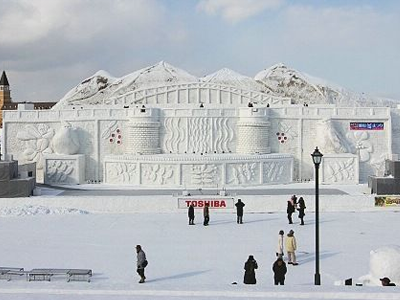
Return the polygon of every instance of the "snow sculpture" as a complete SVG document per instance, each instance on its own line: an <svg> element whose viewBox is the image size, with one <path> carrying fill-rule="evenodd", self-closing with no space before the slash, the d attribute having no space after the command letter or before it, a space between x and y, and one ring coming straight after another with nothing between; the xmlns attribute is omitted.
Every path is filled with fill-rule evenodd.
<svg viewBox="0 0 400 300"><path fill-rule="evenodd" d="M44 180L45 184L65 185L69 185L82 184L85 179L85 155L81 154L71 155L56 155L46 155L44 158Z"/></svg>
<svg viewBox="0 0 400 300"><path fill-rule="evenodd" d="M244 154L263 154L270 153L270 149L268 146L268 142L269 130L270 122L267 121L267 114L268 110L259 108L249 108L245 109L241 109L239 110L238 135L238 141L237 152Z"/></svg>
<svg viewBox="0 0 400 300"><path fill-rule="evenodd" d="M127 143L126 150L128 154L157 154L161 153L159 131L160 123L157 119L158 111L157 109L147 109L143 106L140 110L135 110L130 113L139 113L132 116L130 121L127 124Z"/></svg>
<svg viewBox="0 0 400 300"><path fill-rule="evenodd" d="M329 118L319 121L320 125L317 130L319 138L324 146L324 153L347 153L350 146L345 144L345 139L342 138L339 133L335 126L334 122Z"/></svg>
<svg viewBox="0 0 400 300"><path fill-rule="evenodd" d="M73 128L71 124L67 122L64 122L61 127L56 133L53 138L52 143L55 154L66 155L70 155L77 154L80 148L79 137L76 128Z"/></svg>
<svg viewBox="0 0 400 300"><path fill-rule="evenodd" d="M28 162L36 162L37 170L42 170L43 168L44 158L43 160L44 155L53 153L50 142L54 135L54 129L43 123L37 124L30 124L25 126L24 130L19 131L16 137L18 140L26 142L25 146L25 150L23 152L23 159Z"/></svg>
<svg viewBox="0 0 400 300"><path fill-rule="evenodd" d="M324 154L322 162L322 170L321 175L323 184L359 184L359 163L358 156L354 154L348 153L344 153L342 154Z"/></svg>
<svg viewBox="0 0 400 300"><path fill-rule="evenodd" d="M365 284L370 285L381 285L380 278L389 277L396 285L400 284L400 246L394 245L390 245L379 248L370 252L370 273L360 278Z"/></svg>

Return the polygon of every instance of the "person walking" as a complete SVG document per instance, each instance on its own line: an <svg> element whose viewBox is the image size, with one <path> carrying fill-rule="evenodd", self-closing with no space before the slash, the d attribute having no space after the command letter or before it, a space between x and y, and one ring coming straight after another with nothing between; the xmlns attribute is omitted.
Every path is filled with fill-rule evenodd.
<svg viewBox="0 0 400 300"><path fill-rule="evenodd" d="M293 203L293 200L292 199L287 201L287 216L289 223L289 224L293 224L292 217L292 215L295 211L295 207Z"/></svg>
<svg viewBox="0 0 400 300"><path fill-rule="evenodd" d="M194 225L194 220L195 216L193 203L192 205L191 203L188 209L188 215L189 221L189 225Z"/></svg>
<svg viewBox="0 0 400 300"><path fill-rule="evenodd" d="M203 223L204 226L208 226L210 218L209 213L209 203L206 203L203 209L204 222Z"/></svg>
<svg viewBox="0 0 400 300"><path fill-rule="evenodd" d="M284 231L282 230L279 231L278 239L278 243L277 248L276 255L279 259L280 256L282 258L284 254Z"/></svg>
<svg viewBox="0 0 400 300"><path fill-rule="evenodd" d="M290 230L286 238L285 245L288 256L288 264L297 265L298 265L297 261L296 260L296 256L295 252L297 248L297 243L296 239L294 235L294 231L292 230Z"/></svg>
<svg viewBox="0 0 400 300"><path fill-rule="evenodd" d="M279 285L284 285L285 277L286 272L287 274L287 269L286 264L283 260L282 257L278 257L276 261L273 264L272 271L273 269L274 275L274 284L276 285L281 284Z"/></svg>
<svg viewBox="0 0 400 300"><path fill-rule="evenodd" d="M299 213L298 217L299 217L301 221L300 225L304 225L304 220L305 212L304 212L306 208L305 202L303 198L304 197L300 197L298 203L299 208L298 209Z"/></svg>
<svg viewBox="0 0 400 300"><path fill-rule="evenodd" d="M146 278L145 275L145 268L148 264L145 253L142 249L141 245L136 245L137 259L137 272L139 275L141 279L140 279L139 283L144 283Z"/></svg>
<svg viewBox="0 0 400 300"><path fill-rule="evenodd" d="M245 205L241 200L242 199L238 199L238 202L235 204L237 212L237 223L239 224L243 224L243 209Z"/></svg>
<svg viewBox="0 0 400 300"><path fill-rule="evenodd" d="M248 259L245 264L244 267L245 271L244 278L244 284L256 284L255 269L259 268L258 267L257 263L253 256L254 255L249 255Z"/></svg>

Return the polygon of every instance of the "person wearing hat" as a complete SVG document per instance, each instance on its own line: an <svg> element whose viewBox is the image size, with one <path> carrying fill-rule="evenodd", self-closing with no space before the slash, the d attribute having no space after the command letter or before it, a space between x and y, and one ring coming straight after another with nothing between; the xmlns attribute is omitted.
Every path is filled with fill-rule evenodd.
<svg viewBox="0 0 400 300"><path fill-rule="evenodd" d="M282 230L279 231L278 239L278 243L276 252L276 256L279 257L283 257L284 253L284 231Z"/></svg>
<svg viewBox="0 0 400 300"><path fill-rule="evenodd" d="M278 257L276 261L274 263L272 269L274 273L274 284L276 285L281 284L279 285L284 285L285 277L286 272L287 274L287 269L286 264L283 260L282 257Z"/></svg>
<svg viewBox="0 0 400 300"><path fill-rule="evenodd" d="M395 283L391 282L391 280L387 277L383 277L385 278L380 278L380 279L382 286L396 286Z"/></svg>
<svg viewBox="0 0 400 300"><path fill-rule="evenodd" d="M141 279L140 279L139 283L144 283L146 278L144 273L145 269L145 268L148 264L145 253L142 249L141 245L136 245L137 259L137 272L139 275Z"/></svg>
<svg viewBox="0 0 400 300"><path fill-rule="evenodd" d="M290 230L286 238L285 245L288 257L288 264L297 265L298 265L297 261L296 260L296 256L295 252L297 248L297 244L296 239L294 235L294 231L292 230Z"/></svg>
<svg viewBox="0 0 400 300"><path fill-rule="evenodd" d="M248 259L245 264L244 267L245 271L244 280L244 284L256 284L255 269L259 268L258 267L257 263L253 256L254 255L249 255Z"/></svg>

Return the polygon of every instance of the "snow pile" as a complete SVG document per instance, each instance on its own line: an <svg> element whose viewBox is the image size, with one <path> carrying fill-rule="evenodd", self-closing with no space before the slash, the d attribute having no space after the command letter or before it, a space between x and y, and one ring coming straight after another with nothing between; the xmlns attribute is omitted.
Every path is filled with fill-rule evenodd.
<svg viewBox="0 0 400 300"><path fill-rule="evenodd" d="M367 275L360 278L369 285L381 285L380 278L386 277L390 278L392 282L396 283L396 285L400 285L400 247L396 245L390 246L384 246L370 252L370 273Z"/></svg>
<svg viewBox="0 0 400 300"><path fill-rule="evenodd" d="M7 207L0 209L0 216L16 216L39 215L48 215L52 214L52 215L75 214L86 214L90 213L87 211L71 208L57 207L53 208L42 206L29 205L25 205L20 207L13 207L9 208Z"/></svg>
<svg viewBox="0 0 400 300"><path fill-rule="evenodd" d="M262 92L264 91L263 85L257 82L257 81L250 77L242 75L234 71L227 68L222 69L209 75L202 77L200 80L204 82L215 83L231 86L246 90L252 90Z"/></svg>

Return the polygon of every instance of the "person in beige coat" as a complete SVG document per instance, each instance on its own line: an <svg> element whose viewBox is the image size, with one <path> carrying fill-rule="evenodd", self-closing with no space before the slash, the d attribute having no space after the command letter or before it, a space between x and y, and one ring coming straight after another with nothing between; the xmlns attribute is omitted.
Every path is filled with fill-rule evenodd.
<svg viewBox="0 0 400 300"><path fill-rule="evenodd" d="M292 231L291 229L287 235L285 242L286 249L288 256L288 264L297 265L298 265L297 261L296 260L296 256L295 252L297 248L296 238L295 238L293 229Z"/></svg>

